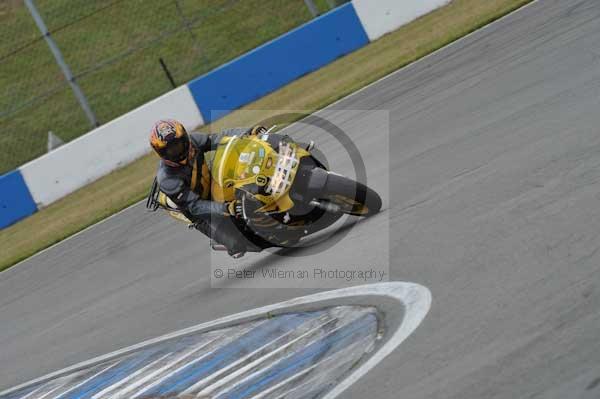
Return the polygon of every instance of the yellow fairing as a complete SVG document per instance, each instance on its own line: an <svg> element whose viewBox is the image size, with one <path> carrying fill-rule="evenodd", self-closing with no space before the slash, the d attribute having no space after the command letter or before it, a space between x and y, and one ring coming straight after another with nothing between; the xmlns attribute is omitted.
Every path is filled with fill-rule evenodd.
<svg viewBox="0 0 600 399"><path fill-rule="evenodd" d="M310 155L307 151L299 147L294 143L287 143L281 144L279 153L275 152L268 143L259 136L224 137L217 149L212 163L211 174L212 179L211 190L212 201L227 202L235 199L235 193L236 189L248 191L244 187L250 185L265 186L264 194L254 194L255 198L265 205L257 211L267 212L271 211L284 212L292 208L294 204L289 195L289 189L294 180L301 157Z"/></svg>

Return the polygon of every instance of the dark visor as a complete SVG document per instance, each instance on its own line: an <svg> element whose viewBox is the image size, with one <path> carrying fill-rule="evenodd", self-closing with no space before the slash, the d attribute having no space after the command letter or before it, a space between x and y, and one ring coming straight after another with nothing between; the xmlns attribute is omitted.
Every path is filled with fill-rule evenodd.
<svg viewBox="0 0 600 399"><path fill-rule="evenodd" d="M189 141L187 137L181 137L173 140L169 142L165 148L160 151L161 157L167 160L174 162L180 162L186 158L188 154L189 146Z"/></svg>

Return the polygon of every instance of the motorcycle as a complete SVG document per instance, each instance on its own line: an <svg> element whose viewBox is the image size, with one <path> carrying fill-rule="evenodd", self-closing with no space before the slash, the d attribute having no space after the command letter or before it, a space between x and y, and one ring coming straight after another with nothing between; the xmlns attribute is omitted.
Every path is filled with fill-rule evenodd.
<svg viewBox="0 0 600 399"><path fill-rule="evenodd" d="M301 239L329 227L344 215L368 217L379 212L382 204L380 196L372 189L361 183L330 171L311 151L311 145L306 148L291 140L280 142L276 149L267 139L272 128L264 134L257 135L225 136L214 151L205 155L211 174L211 184L210 195L212 200L223 203L238 199L242 205L242 219L235 221L236 226L252 245L247 250L251 252L258 252L270 247L296 247ZM145 206L151 210L163 209L172 217L194 228L194 223L159 189L155 178ZM212 250L227 250L224 246L211 241Z"/></svg>

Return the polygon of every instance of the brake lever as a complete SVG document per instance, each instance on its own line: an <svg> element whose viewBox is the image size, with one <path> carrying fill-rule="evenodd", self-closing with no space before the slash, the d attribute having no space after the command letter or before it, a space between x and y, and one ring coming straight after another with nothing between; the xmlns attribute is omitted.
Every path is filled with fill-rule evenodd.
<svg viewBox="0 0 600 399"><path fill-rule="evenodd" d="M246 225L249 225L249 219L246 213L246 194L245 192L242 196L241 203L242 201L242 217Z"/></svg>

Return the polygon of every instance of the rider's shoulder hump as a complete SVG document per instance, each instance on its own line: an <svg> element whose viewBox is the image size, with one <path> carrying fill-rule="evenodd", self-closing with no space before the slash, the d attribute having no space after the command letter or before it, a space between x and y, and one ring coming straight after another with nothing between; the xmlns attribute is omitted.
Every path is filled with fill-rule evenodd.
<svg viewBox="0 0 600 399"><path fill-rule="evenodd" d="M183 178L174 174L170 174L165 170L161 168L157 175L157 180L160 190L166 194L169 195L178 193L183 190L184 186L184 182Z"/></svg>
<svg viewBox="0 0 600 399"><path fill-rule="evenodd" d="M196 148L201 148L206 144L210 137L206 134L200 133L190 133L190 138Z"/></svg>

